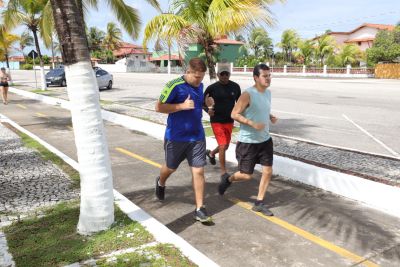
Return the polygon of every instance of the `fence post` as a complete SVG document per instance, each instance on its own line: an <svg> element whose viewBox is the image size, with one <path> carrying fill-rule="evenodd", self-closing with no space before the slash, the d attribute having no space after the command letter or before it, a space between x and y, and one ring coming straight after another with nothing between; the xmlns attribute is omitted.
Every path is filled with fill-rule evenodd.
<svg viewBox="0 0 400 267"><path fill-rule="evenodd" d="M230 73L233 73L233 62L231 62L230 65Z"/></svg>
<svg viewBox="0 0 400 267"><path fill-rule="evenodd" d="M350 64L346 66L346 75L348 75L349 77L351 69L351 65Z"/></svg>
<svg viewBox="0 0 400 267"><path fill-rule="evenodd" d="M216 63L215 70L216 73L218 73L218 69L219 63Z"/></svg>
<svg viewBox="0 0 400 267"><path fill-rule="evenodd" d="M247 70L247 65L244 65L244 71L246 74Z"/></svg>
<svg viewBox="0 0 400 267"><path fill-rule="evenodd" d="M266 62L266 64L269 68L270 65L269 62Z"/></svg>
<svg viewBox="0 0 400 267"><path fill-rule="evenodd" d="M302 73L305 74L306 72L306 65L303 65Z"/></svg>
<svg viewBox="0 0 400 267"><path fill-rule="evenodd" d="M283 73L287 73L287 65L284 65Z"/></svg>
<svg viewBox="0 0 400 267"><path fill-rule="evenodd" d="M323 68L323 75L326 76L327 74L327 65L324 65Z"/></svg>

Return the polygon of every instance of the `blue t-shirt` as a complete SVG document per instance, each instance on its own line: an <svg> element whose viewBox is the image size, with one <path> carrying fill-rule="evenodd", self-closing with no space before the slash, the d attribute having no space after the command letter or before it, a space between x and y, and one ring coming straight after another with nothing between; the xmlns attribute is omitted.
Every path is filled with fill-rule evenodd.
<svg viewBox="0 0 400 267"><path fill-rule="evenodd" d="M190 94L190 99L194 101L194 109L175 112L168 115L167 125L165 135L165 139L170 141L185 142L201 141L205 139L205 135L202 123L203 86L202 82L199 87L193 87L186 82L182 76L167 83L163 90L159 99L160 103L174 104L183 103L188 97Z"/></svg>

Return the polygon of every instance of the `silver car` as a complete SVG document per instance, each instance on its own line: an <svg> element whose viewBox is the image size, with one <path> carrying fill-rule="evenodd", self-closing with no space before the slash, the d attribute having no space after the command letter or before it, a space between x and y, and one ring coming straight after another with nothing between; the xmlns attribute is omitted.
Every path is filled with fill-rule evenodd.
<svg viewBox="0 0 400 267"><path fill-rule="evenodd" d="M95 74L99 88L101 88L112 89L113 83L113 75L112 75L106 71L100 68L94 68Z"/></svg>

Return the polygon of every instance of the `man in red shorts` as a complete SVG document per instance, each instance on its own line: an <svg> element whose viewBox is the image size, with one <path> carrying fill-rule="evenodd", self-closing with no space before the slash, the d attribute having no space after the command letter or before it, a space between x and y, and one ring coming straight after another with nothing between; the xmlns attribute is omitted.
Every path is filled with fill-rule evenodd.
<svg viewBox="0 0 400 267"><path fill-rule="evenodd" d="M227 177L231 176L227 173L225 161L225 152L228 148L230 143L234 120L231 117L231 113L234 106L241 94L240 86L236 83L230 80L230 65L222 63L219 66L217 74L219 81L207 87L206 91L204 93L205 99L210 96L214 101L214 106L210 107L204 106L204 110L210 115L210 120L213 131L217 141L218 145L215 149L206 151L206 154L209 160L210 164L215 165L216 163L215 156L218 152L219 156L220 167L221 173L221 177Z"/></svg>

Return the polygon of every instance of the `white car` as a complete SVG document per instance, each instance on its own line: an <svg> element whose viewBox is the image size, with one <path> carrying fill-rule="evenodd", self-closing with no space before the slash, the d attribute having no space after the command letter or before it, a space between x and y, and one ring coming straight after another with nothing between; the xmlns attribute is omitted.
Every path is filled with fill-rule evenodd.
<svg viewBox="0 0 400 267"><path fill-rule="evenodd" d="M106 71L100 68L94 68L94 70L98 85L100 89L103 88L112 89L113 83L113 75L112 75Z"/></svg>

